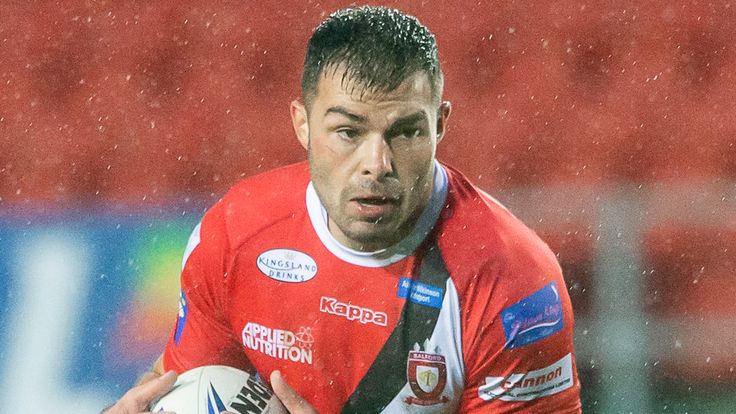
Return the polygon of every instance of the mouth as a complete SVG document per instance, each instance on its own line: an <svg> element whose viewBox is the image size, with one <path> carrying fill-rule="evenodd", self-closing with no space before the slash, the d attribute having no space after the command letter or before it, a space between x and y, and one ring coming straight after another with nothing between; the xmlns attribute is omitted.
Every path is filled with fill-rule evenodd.
<svg viewBox="0 0 736 414"><path fill-rule="evenodd" d="M399 199L400 198L380 195L362 195L349 199L354 204L358 216L371 220L380 218L389 215L399 203Z"/></svg>
<svg viewBox="0 0 736 414"><path fill-rule="evenodd" d="M383 205L396 204L398 203L398 199L394 197L382 196L361 196L359 197L355 197L350 200L363 205L372 206L379 206Z"/></svg>

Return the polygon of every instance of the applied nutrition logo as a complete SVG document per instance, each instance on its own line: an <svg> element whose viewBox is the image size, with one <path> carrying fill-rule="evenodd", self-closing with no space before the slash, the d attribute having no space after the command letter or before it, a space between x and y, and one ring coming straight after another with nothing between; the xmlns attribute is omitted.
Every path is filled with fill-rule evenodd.
<svg viewBox="0 0 736 414"><path fill-rule="evenodd" d="M292 331L267 327L258 323L248 322L242 330L242 340L244 347L274 358L299 363L312 365L313 361L313 352L312 348L314 341L311 328L307 327L300 327L296 333Z"/></svg>

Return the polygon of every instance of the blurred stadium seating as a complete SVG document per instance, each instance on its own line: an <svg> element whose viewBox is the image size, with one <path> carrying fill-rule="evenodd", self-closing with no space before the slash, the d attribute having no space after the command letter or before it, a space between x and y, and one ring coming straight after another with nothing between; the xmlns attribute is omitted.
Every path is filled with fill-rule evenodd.
<svg viewBox="0 0 736 414"><path fill-rule="evenodd" d="M606 412L617 403L606 402L605 373L587 329L607 319L600 305L600 259L609 253L601 242L601 224L610 218L596 193L631 200L640 207L625 228L636 229L635 249L639 267L627 271L642 273L640 319L652 333L642 345L643 378L655 382L646 398L652 411L683 412L704 407L702 400L726 398L719 394L693 395L691 388L734 387L736 308L736 214L733 191L736 169L736 5L723 1L676 0L672 2L605 0L545 2L424 1L407 4L394 0L385 2L415 14L436 33L446 76L446 98L454 103L449 132L439 149L439 157L515 208L551 245L562 263L580 324L578 339L586 412ZM305 158L293 135L288 114L288 103L299 96L299 79L306 41L314 24L347 1L184 2L5 2L0 5L0 215L6 231L23 229L22 220L42 211L48 224L80 210L107 224L109 212L134 212L141 227L168 210L175 212L166 219L179 226L175 213L189 211L185 224L240 178ZM144 335L155 335L171 315L154 315L159 322L125 322L132 333L142 326L155 327ZM670 206L679 213L661 223L648 220ZM135 349L135 336L118 334L132 341L113 349L112 353ZM705 410L736 411L731 399ZM124 387L137 366L123 370L117 387ZM157 340L146 336L142 341L155 350ZM658 391L684 387L683 395ZM574 201L575 189L591 196ZM542 194L562 198L556 203L538 196ZM657 200L643 191L656 188ZM152 354L143 350L138 363Z"/></svg>

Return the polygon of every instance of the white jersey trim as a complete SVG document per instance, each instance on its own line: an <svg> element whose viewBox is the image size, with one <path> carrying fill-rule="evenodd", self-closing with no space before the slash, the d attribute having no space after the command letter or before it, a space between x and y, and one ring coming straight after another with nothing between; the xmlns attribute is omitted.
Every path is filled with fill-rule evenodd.
<svg viewBox="0 0 736 414"><path fill-rule="evenodd" d="M462 345L461 318L461 312L459 296L451 277L446 281L446 290L442 305L434 331L425 343L424 350L441 354L445 358L446 370L446 383L441 395L448 398L435 404L425 405L407 405L407 399L415 396L408 382L386 407L382 410L380 414L398 414L413 413L430 414L453 413L457 411L465 385L465 369Z"/></svg>
<svg viewBox="0 0 736 414"><path fill-rule="evenodd" d="M201 221L193 230L189 238L183 255L182 264L182 271L185 266L188 259L193 251L199 244L201 239L200 240Z"/></svg>
<svg viewBox="0 0 736 414"><path fill-rule="evenodd" d="M316 192L310 180L306 193L306 204L308 213L314 229L324 246L337 257L349 263L365 267L384 267L397 262L412 254L433 228L445 203L448 190L448 179L447 174L441 164L435 160L433 190L428 205L424 210L412 232L398 243L388 248L372 252L362 252L347 247L338 242L329 231L327 213Z"/></svg>

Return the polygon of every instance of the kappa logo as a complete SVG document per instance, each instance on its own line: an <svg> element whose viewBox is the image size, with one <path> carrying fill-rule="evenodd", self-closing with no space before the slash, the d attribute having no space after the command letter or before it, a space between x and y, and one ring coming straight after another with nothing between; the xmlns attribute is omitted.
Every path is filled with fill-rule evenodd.
<svg viewBox="0 0 736 414"><path fill-rule="evenodd" d="M357 320L362 324L372 323L381 326L387 326L387 314L383 312L375 311L371 309L347 303L341 302L334 298L322 296L320 302L320 311L326 313L343 317L351 321Z"/></svg>
<svg viewBox="0 0 736 414"><path fill-rule="evenodd" d="M430 348L429 341L426 339L424 345L425 351L421 351L419 344L415 343L413 351L409 351L407 367L407 379L414 397L410 396L403 401L409 405L414 404L424 406L448 403L449 397L442 395L447 381L447 370L445 357L439 353L439 349L435 347L434 352L427 352Z"/></svg>

